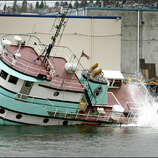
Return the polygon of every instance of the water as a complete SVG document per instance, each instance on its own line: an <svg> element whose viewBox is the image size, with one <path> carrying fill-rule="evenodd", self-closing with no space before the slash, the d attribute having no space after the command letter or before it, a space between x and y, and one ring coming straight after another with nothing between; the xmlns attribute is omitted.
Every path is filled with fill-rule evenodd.
<svg viewBox="0 0 158 158"><path fill-rule="evenodd" d="M98 157L115 156L119 157L128 156L158 156L157 143L158 145L158 130L153 128L126 127L105 127L83 126L65 126L47 127L25 126L20 127L0 127L0 149L1 153L0 156L5 157L11 156L16 157L21 157L28 156L35 157L33 156L42 157L76 157Z"/></svg>

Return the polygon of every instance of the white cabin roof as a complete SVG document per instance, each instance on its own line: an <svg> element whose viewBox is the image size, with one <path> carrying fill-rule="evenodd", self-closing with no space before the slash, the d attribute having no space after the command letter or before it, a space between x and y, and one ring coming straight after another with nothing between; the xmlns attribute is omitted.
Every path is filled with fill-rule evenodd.
<svg viewBox="0 0 158 158"><path fill-rule="evenodd" d="M123 80L124 78L123 74L119 71L111 70L102 70L103 74L104 72L104 77L108 79L119 79Z"/></svg>

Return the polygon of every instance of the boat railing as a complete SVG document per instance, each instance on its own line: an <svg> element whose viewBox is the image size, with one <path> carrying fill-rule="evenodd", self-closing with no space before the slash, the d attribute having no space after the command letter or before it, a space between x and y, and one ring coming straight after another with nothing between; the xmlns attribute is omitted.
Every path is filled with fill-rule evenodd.
<svg viewBox="0 0 158 158"><path fill-rule="evenodd" d="M138 105L142 105L133 101L134 102L131 102L127 101L126 103L126 107L128 107L128 110L131 111L136 111L134 112L138 111L140 106Z"/></svg>
<svg viewBox="0 0 158 158"><path fill-rule="evenodd" d="M74 58L76 58L71 49L68 47L60 45L61 46L55 45L53 50L52 55L56 57L61 57L65 59L66 59L67 62L75 62L73 61L77 59Z"/></svg>
<svg viewBox="0 0 158 158"><path fill-rule="evenodd" d="M106 110L104 114L99 114L101 113L95 114L91 113L91 111L89 111L86 113L79 113L81 112L72 113L65 111L66 112L61 112L56 109L56 111L48 111L49 116L55 118L61 118L73 120L84 121L92 121L97 122L118 123L122 123L127 124L132 123L136 123L136 121L137 115L135 114L128 115L128 117L125 117L122 112L118 112L109 110Z"/></svg>
<svg viewBox="0 0 158 158"><path fill-rule="evenodd" d="M114 94L113 92L108 92L109 95L110 93L115 100L118 105L122 105L121 104L117 98Z"/></svg>
<svg viewBox="0 0 158 158"><path fill-rule="evenodd" d="M41 36L41 34L39 33L28 33L26 34L0 34L1 38L2 39L6 39L10 41L11 41L12 46L13 45L17 45L17 43L14 38L16 36L20 36L22 38L22 42L25 42L25 45L28 46L29 46L35 49L35 51L39 54L37 55L42 55L45 50L48 46L48 43L46 39L43 43L43 39L42 42L39 37ZM59 57L63 57L64 58L69 62L74 62L74 59L76 63L79 59L79 57L77 57L69 47L61 45L55 45L53 49L53 52L51 52L51 55ZM47 33L45 37L44 35L44 39L49 35ZM1 43L2 45L2 40ZM43 35L45 34L42 34Z"/></svg>
<svg viewBox="0 0 158 158"><path fill-rule="evenodd" d="M31 73L35 75L35 72L37 76L40 73L48 73L48 71L41 67L38 68L38 67L31 66L30 60L31 62L32 60L32 58L31 58L26 61L26 59L22 59L18 60L15 58L14 54L10 54L7 49L7 48L8 47L4 48L2 47L3 51L1 53L3 60L9 64L10 65L14 65L12 66L16 67L25 73ZM23 41L25 42L24 46L29 46L35 50L33 51L36 51L38 55L44 55L44 52L48 46L47 44L43 44L37 36L30 34L4 34L2 37L2 39L6 39L11 41L11 45L17 45L17 41L14 38L14 36L19 36L24 38ZM72 51L69 47L63 46L54 46L54 48L52 54L53 56L65 58L67 62L74 63L78 63L78 58ZM55 70L52 62L54 62L47 59L49 67L48 69L50 69L49 74L52 76L54 74ZM76 74L78 74L80 71L79 72L81 65L79 62L78 67L76 70ZM21 49L20 48L22 45L22 43L17 49L17 51ZM4 49L6 50L4 52ZM2 40L1 43L2 45ZM35 58L34 60L36 60Z"/></svg>
<svg viewBox="0 0 158 158"><path fill-rule="evenodd" d="M49 72L40 66L39 68L32 65L30 61L32 61L32 58L31 58L26 61L26 59L20 58L20 60L17 60L14 55L8 52L7 51L7 47L3 48L2 41L1 42L2 47L3 51L2 50L1 55L4 61L8 63L8 64L12 66L12 65L20 70L25 73L30 73L34 75L39 75L37 74L42 73L46 74ZM32 34L4 34L2 37L2 39L6 39L11 41L11 45L17 45L17 41L13 38L16 36L18 36L22 37L23 42L25 42L24 46L29 46L35 50L39 56L41 55L43 56L45 51L48 46L47 44L42 43L38 37ZM52 56L61 57L65 59L66 59L67 62L74 63L78 63L78 65L76 69L76 75L79 77L81 75L81 71L83 68L80 62L79 63L79 58L75 55L69 47L63 46L56 46L55 44L53 51L51 54ZM47 69L50 69L49 74L51 77L54 73L55 71L52 61L51 61L48 59L49 68ZM17 49L18 52L18 50L22 45L21 43ZM4 49L6 50L4 52ZM34 59L35 61L37 60L35 59ZM28 56L27 58L29 58Z"/></svg>
<svg viewBox="0 0 158 158"><path fill-rule="evenodd" d="M26 59L22 58L19 60L16 59L14 54L9 53L7 49L7 47L3 47L3 45L2 48L1 56L5 62L6 62L10 65L12 65L16 67L22 71L23 73L27 73L27 72L35 75L35 72L37 76L40 72L41 73L47 74L47 70L46 70L40 66L41 67L34 67L32 64L32 67L30 61L32 61L32 59L31 57L29 61L29 55L27 62ZM25 41L24 45L29 47L29 46L35 50L38 55L42 54L46 48L46 45L41 43L40 39L37 36L29 34L6 34L2 36L2 40L6 39L10 41L11 41L11 45L17 45L17 41L14 40L14 36L20 36L24 37L22 39L24 43ZM18 54L18 50L20 50L22 43L19 46L18 44L17 52ZM1 45L2 43L2 41L1 40ZM53 73L52 70L51 73ZM52 69L52 64L51 67ZM34 60L36 60L35 58ZM26 39L23 39L24 38ZM16 51L15 52L16 54Z"/></svg>
<svg viewBox="0 0 158 158"><path fill-rule="evenodd" d="M13 38L16 36L18 36L22 39L22 43L23 43L27 46L29 46L35 49L38 54L41 54L44 50L46 46L46 44L43 44L38 36L31 34L27 33L29 34L2 34L1 40L6 39L10 41L12 45L17 45L17 41Z"/></svg>
<svg viewBox="0 0 158 158"><path fill-rule="evenodd" d="M37 73L37 75L41 72L42 73L46 73L47 71L43 69L40 67L41 68L36 68L32 66L32 68L29 63L30 62L25 62L25 60L18 62L20 61L16 60L16 67L21 69L23 72L24 73L26 73L28 70L29 68L29 73L32 72L32 73L35 72ZM14 60L15 60L13 56L12 54L12 56L8 54L6 57L6 55L2 55L3 60L7 62L8 64L13 65L14 65Z"/></svg>
<svg viewBox="0 0 158 158"><path fill-rule="evenodd" d="M138 114L137 112L132 111L128 113L127 118L128 122L127 120L128 124L131 122L133 122L134 118L136 123L137 122Z"/></svg>

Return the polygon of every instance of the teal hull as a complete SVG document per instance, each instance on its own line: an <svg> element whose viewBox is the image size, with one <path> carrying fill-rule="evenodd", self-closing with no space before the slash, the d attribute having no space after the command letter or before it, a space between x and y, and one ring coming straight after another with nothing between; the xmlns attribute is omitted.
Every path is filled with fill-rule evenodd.
<svg viewBox="0 0 158 158"><path fill-rule="evenodd" d="M78 109L78 103L74 103L61 101L53 100L48 100L36 98L32 98L30 97L23 99L20 98L12 92L0 87L0 102L1 100L0 109L0 116L1 114L0 121L0 125L17 126L26 125L59 125L57 124L62 125L64 120L54 120L49 117L48 112L49 111L59 111L64 112L75 113Z"/></svg>
<svg viewBox="0 0 158 158"><path fill-rule="evenodd" d="M1 86L0 91L0 99L2 104L0 106L4 108L18 112L23 113L35 115L44 116L48 116L48 111L54 111L69 112L69 113L74 112L72 113L77 112L79 104L77 103L73 103L69 102L48 100L35 98L31 98L29 97L25 99L21 99L17 97L19 96L15 96L15 93L10 92L5 89L4 90Z"/></svg>

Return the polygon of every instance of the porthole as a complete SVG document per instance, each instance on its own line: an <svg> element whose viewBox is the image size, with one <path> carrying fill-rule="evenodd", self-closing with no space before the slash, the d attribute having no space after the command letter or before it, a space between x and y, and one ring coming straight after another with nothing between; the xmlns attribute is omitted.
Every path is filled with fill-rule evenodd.
<svg viewBox="0 0 158 158"><path fill-rule="evenodd" d="M64 120L63 123L64 126L68 125L68 121L66 120Z"/></svg>
<svg viewBox="0 0 158 158"><path fill-rule="evenodd" d="M0 114L4 114L5 112L5 110L4 109L0 109Z"/></svg>
<svg viewBox="0 0 158 158"><path fill-rule="evenodd" d="M22 115L21 114L17 114L16 117L17 119L21 119L22 117Z"/></svg>
<svg viewBox="0 0 158 158"><path fill-rule="evenodd" d="M46 117L43 121L44 123L48 123L49 119L47 118Z"/></svg>
<svg viewBox="0 0 158 158"><path fill-rule="evenodd" d="M57 91L56 92L55 91L53 95L55 96L58 96L59 94L59 92Z"/></svg>

